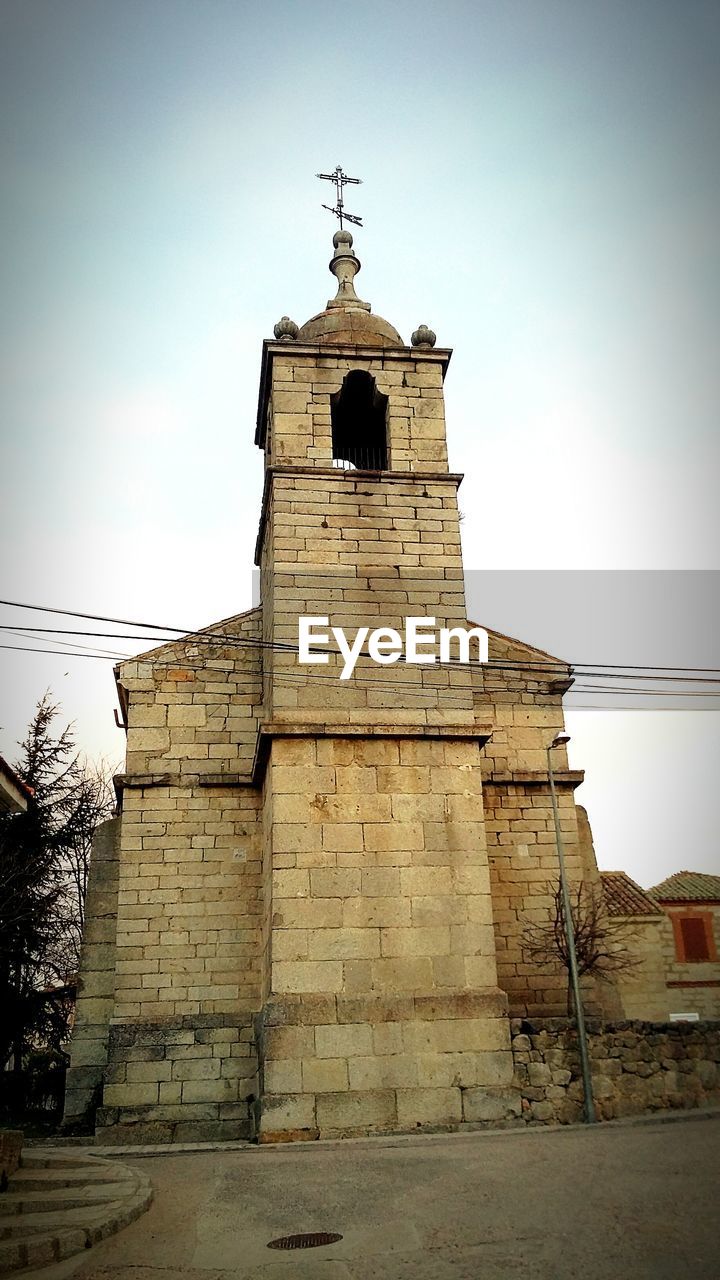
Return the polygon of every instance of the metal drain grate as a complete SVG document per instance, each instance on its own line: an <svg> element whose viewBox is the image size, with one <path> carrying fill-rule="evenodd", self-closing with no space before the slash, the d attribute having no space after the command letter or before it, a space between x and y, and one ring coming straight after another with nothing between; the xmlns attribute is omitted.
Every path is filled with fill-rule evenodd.
<svg viewBox="0 0 720 1280"><path fill-rule="evenodd" d="M314 1232L297 1234L278 1238L268 1242L267 1248L286 1250L314 1248L334 1243L343 1239L342 1234L326 1232Z"/></svg>

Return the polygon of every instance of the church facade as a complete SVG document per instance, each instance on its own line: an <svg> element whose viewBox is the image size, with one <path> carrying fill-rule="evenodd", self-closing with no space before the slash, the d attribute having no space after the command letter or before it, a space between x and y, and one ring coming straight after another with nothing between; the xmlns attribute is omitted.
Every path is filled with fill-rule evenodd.
<svg viewBox="0 0 720 1280"><path fill-rule="evenodd" d="M558 864L545 749L563 725L562 697L572 681L568 667L535 648L489 630L489 663L381 664L361 655L350 680L340 680L342 660L332 651L325 665L298 662L298 619L320 617L352 634L359 626L404 629L407 617L433 618L437 627L467 627L457 494L462 478L448 467L443 388L451 353L422 325L408 344L354 292L358 263L350 233L339 231L330 264L338 294L301 329L285 317L263 345L256 441L264 456L265 482L256 551L261 605L121 664L115 675L127 727L127 768L119 781L120 815L102 828L96 841L66 1107L66 1126L94 1120L101 1141L186 1141L257 1136L261 1142L459 1125L519 1115L510 1048L510 1017L563 1013L565 980L557 967L524 962L521 931L550 914ZM589 826L573 795L582 778L558 747L554 767L570 880L600 886ZM590 1010L617 1013L613 990L588 987Z"/></svg>

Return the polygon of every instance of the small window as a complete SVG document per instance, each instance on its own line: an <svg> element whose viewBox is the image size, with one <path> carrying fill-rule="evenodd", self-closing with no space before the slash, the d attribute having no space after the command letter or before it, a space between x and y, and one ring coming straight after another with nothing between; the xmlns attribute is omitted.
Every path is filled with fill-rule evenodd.
<svg viewBox="0 0 720 1280"><path fill-rule="evenodd" d="M705 920L701 917L680 917L679 922L680 939L682 948L682 955L677 958L687 962L702 962L710 959L710 949Z"/></svg>
<svg viewBox="0 0 720 1280"><path fill-rule="evenodd" d="M333 464L345 469L382 470L387 469L387 397L377 391L374 378L365 371L355 370L347 373L340 391L331 396L331 413Z"/></svg>

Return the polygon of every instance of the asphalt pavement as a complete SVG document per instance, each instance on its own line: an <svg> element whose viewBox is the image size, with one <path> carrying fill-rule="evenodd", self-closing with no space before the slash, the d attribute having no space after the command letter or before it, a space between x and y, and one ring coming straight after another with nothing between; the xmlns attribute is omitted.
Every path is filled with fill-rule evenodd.
<svg viewBox="0 0 720 1280"><path fill-rule="evenodd" d="M41 1280L256 1280L560 1280L717 1280L720 1275L720 1115L557 1129L514 1130L306 1144L122 1158L152 1178L154 1203L141 1218L79 1258L34 1274ZM336 1233L343 1237L333 1244L299 1250L273 1250L267 1244L280 1236L317 1232Z"/></svg>

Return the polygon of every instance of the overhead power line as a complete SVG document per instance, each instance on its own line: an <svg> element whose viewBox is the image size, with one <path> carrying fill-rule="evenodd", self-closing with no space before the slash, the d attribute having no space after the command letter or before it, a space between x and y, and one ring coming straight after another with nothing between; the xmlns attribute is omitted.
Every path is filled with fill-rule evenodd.
<svg viewBox="0 0 720 1280"><path fill-rule="evenodd" d="M412 696L413 700L432 699L445 705L467 706L469 694L505 692L506 686L484 684L480 691L450 685L417 683L409 679L402 682L388 678L383 669L379 668L372 676L362 676L355 671L347 687L362 685L373 688L377 692ZM578 695L613 698L627 696L673 699L720 699L720 691L700 690L666 690L590 687L575 684L568 692L568 698ZM106 654L68 649L63 650L26 646L0 644L0 649L41 654L66 658L88 658L105 661L115 660ZM273 679L280 682L331 682L337 686L337 674L314 671L291 671L282 669L273 673ZM596 704L580 704L570 702L567 709L604 709ZM623 708L615 704L615 709L638 709L630 707ZM197 668L205 666L197 662Z"/></svg>
<svg viewBox="0 0 720 1280"><path fill-rule="evenodd" d="M70 650L70 643L57 638L62 635L149 642L161 646L178 636L188 641L215 645L219 644L297 654L298 648L293 644L202 629L182 628L7 600L0 600L6 607L106 623L119 627L134 627L162 634L154 635L44 627L23 627L25 631L54 637L56 643L68 645L68 653L46 649L7 645L2 648L69 656L111 657L119 661L127 660L134 655L110 654L106 651L84 654ZM649 664L614 664L502 659L493 659L482 666L485 671L551 676L573 674L578 680L592 678L630 681L647 680L708 685L720 684L720 679L712 678L720 673L720 669L683 666L660 666ZM434 666L452 670L477 669L477 664L453 660ZM7 624L0 624L0 630L16 635L18 630ZM304 679L318 678L321 673L304 671ZM574 692L592 692L576 685ZM604 686L597 692L610 693L610 688ZM612 689L613 693L631 692L626 689ZM76 641L77 649L87 648ZM676 696L688 696L679 690Z"/></svg>
<svg viewBox="0 0 720 1280"><path fill-rule="evenodd" d="M60 656L66 658L74 657L83 658L89 658L107 661L113 661L104 653L94 653L85 651L57 650L36 647L2 644L0 642L0 649L45 654L52 656Z"/></svg>

